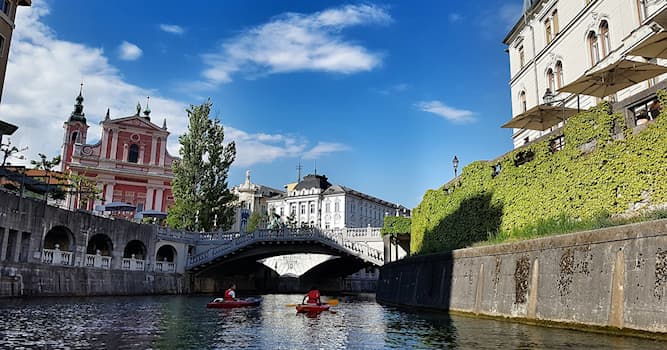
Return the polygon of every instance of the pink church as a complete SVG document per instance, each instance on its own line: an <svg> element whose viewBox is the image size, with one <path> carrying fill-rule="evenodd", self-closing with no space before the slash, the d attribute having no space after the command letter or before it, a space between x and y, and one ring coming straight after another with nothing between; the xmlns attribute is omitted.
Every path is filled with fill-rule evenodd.
<svg viewBox="0 0 667 350"><path fill-rule="evenodd" d="M109 109L101 123L102 129L101 140L94 144L87 144L87 134L88 126L83 109L83 98L81 91L77 98L74 110L64 125L65 130L61 156L63 172L86 176L96 183L103 199L89 200L81 205L77 194L71 195L67 202L70 208L92 210L113 202L127 203L136 207L136 212L149 211L165 212L174 202L171 187L173 178L172 165L174 158L166 150L168 133L165 119L161 127L151 122L148 102L142 114L141 107L138 103L135 115L114 119L110 118Z"/></svg>

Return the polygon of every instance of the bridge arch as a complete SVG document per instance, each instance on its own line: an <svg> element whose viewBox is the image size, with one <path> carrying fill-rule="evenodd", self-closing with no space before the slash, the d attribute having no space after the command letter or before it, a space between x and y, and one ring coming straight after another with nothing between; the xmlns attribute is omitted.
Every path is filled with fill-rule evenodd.
<svg viewBox="0 0 667 350"><path fill-rule="evenodd" d="M44 249L58 249L62 251L72 251L74 247L75 243L75 239L74 235L71 230L67 227L62 225L58 225L51 228L47 233L44 238L43 245Z"/></svg>

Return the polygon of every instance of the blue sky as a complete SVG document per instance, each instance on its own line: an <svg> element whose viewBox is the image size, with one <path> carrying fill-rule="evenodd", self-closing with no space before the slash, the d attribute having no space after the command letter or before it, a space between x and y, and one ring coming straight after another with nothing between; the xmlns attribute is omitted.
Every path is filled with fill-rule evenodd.
<svg viewBox="0 0 667 350"><path fill-rule="evenodd" d="M21 126L11 142L30 146L29 158L39 153L58 154L62 136L62 124L70 113L82 79L84 83L85 110L90 125L89 142L99 138L98 124L109 106L113 118L133 114L136 103L150 95L153 121L160 125L164 117L172 133L170 151L177 155L177 137L186 127L185 106L212 99L215 111L227 129L227 136L237 142L238 156L230 175L230 186L241 183L246 169L251 169L254 182L278 188L296 179L296 167L300 160L306 174L315 170L328 176L331 181L411 208L417 205L426 189L438 187L453 176L451 160L457 154L462 166L474 160L495 158L511 149L511 130L499 128L510 116L508 57L501 42L520 14L521 0L385 2L291 1L180 1L34 1L32 8L19 8L0 114L3 119Z"/></svg>

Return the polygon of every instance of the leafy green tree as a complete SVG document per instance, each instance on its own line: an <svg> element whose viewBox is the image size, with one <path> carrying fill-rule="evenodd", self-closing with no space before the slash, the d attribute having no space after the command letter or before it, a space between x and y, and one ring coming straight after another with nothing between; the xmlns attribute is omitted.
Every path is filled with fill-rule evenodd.
<svg viewBox="0 0 667 350"><path fill-rule="evenodd" d="M101 192L97 185L97 181L91 179L83 175L71 174L67 177L70 185L70 193L78 198L78 208L86 208L88 202L92 200L101 199Z"/></svg>
<svg viewBox="0 0 667 350"><path fill-rule="evenodd" d="M61 156L59 155L55 157L50 160L47 160L47 156L41 153L37 153L40 159L36 160L31 160L30 163L36 169L41 170L50 171L61 163Z"/></svg>
<svg viewBox="0 0 667 350"><path fill-rule="evenodd" d="M234 219L234 207L235 195L229 190L227 182L228 171L236 156L236 147L233 141L225 145L224 140L224 129L219 119L209 119L212 104L209 100L198 106L191 105L187 110L189 122L188 131L179 137L179 141L182 146L179 152L181 159L173 163L173 170L175 178L172 186L175 202L168 212L167 224L172 227L194 230L211 230L216 222L219 229L228 230L232 226Z"/></svg>
<svg viewBox="0 0 667 350"><path fill-rule="evenodd" d="M264 215L262 214L258 211L254 211L250 216L248 220L248 223L246 228L246 232L253 232L260 227L265 219Z"/></svg>
<svg viewBox="0 0 667 350"><path fill-rule="evenodd" d="M35 169L44 171L44 182L48 184L47 192L49 197L53 199L60 200L65 199L65 192L60 185L56 187L52 187L52 180L54 177L58 178L60 184L65 179L60 175L51 173L56 166L60 165L61 161L61 156L59 155L55 157L48 161L46 154L38 153L39 159L35 160L31 160L30 163L33 167Z"/></svg>

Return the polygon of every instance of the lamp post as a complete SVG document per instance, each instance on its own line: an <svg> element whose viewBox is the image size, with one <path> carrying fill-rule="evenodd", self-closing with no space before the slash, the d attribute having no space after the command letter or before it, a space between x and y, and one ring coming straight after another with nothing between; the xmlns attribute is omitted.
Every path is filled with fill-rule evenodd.
<svg viewBox="0 0 667 350"><path fill-rule="evenodd" d="M459 161L456 155L455 155L452 161L452 164L454 169L455 179L457 176L457 171L459 163Z"/></svg>
<svg viewBox="0 0 667 350"><path fill-rule="evenodd" d="M546 90L544 96L543 95L544 104L549 105L551 105L554 101L554 96L550 88L546 88Z"/></svg>

